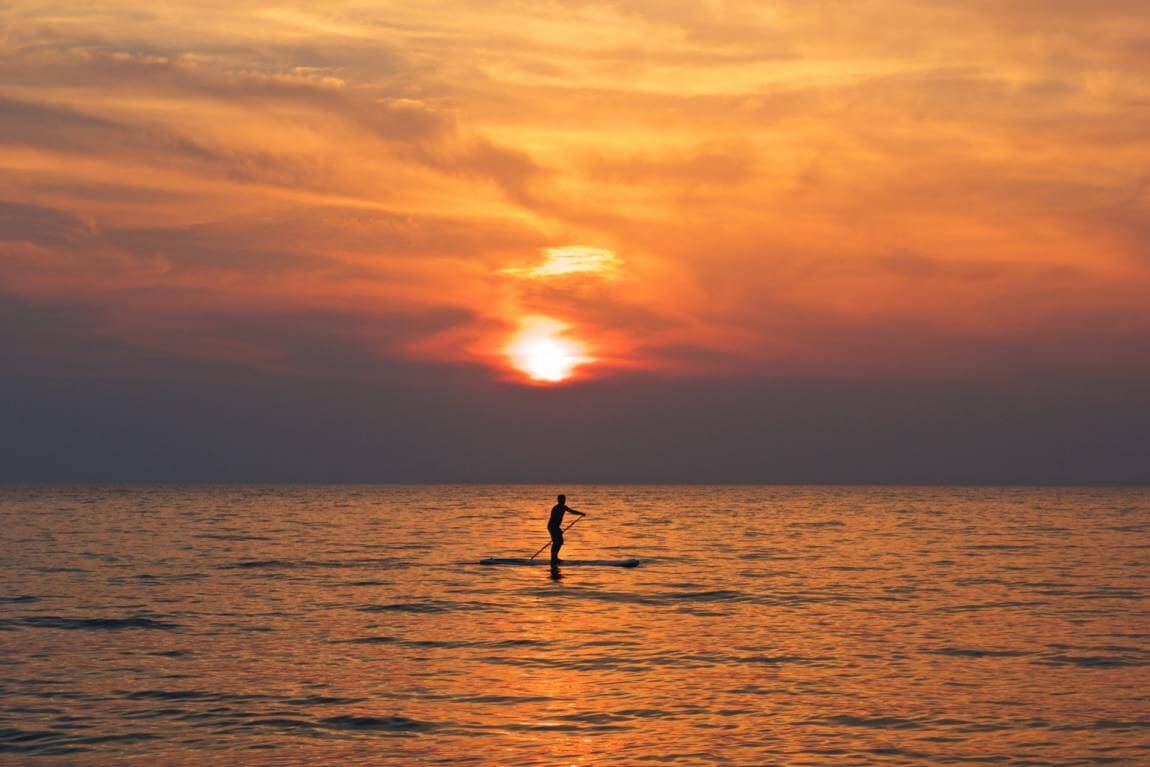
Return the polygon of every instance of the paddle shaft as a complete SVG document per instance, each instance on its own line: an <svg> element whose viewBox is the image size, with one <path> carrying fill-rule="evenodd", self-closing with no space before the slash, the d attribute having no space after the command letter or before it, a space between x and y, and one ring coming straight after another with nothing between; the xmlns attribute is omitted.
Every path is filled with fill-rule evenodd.
<svg viewBox="0 0 1150 767"><path fill-rule="evenodd" d="M552 544L549 542L542 547L534 554L530 558L530 560L534 560L535 558ZM565 532L584 518L582 515L561 530Z"/></svg>

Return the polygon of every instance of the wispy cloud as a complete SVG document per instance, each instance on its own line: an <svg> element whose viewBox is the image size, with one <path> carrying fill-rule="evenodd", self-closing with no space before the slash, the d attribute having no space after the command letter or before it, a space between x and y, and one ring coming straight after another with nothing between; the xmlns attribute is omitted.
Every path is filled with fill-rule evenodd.
<svg viewBox="0 0 1150 767"><path fill-rule="evenodd" d="M528 267L510 267L503 269L502 273L513 276L534 279L545 279L577 275L605 279L619 279L622 275L622 260L608 249L577 245L545 248L541 263Z"/></svg>
<svg viewBox="0 0 1150 767"><path fill-rule="evenodd" d="M1150 19L1143 2L1112 0L1097 3L874 0L855 4L727 2L377 3L160 2L62 6L13 0L0 13L0 286L27 318L37 306L90 318L106 340L139 350L236 360L281 358L308 321L340 327L340 340L384 361L428 355L465 364L497 361L525 317L550 317L593 350L602 371L637 367L682 375L991 376L1018 369L1143 370L1150 315L1143 295L1150 286L1150 96L1145 85Z"/></svg>

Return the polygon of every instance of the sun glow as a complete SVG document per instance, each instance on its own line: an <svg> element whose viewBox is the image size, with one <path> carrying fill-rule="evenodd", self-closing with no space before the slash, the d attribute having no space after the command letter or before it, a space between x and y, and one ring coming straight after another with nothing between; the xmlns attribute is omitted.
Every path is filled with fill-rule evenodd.
<svg viewBox="0 0 1150 767"><path fill-rule="evenodd" d="M577 367L592 360L585 355L582 344L564 336L568 326L563 323L546 317L532 317L522 320L521 328L506 349L506 353L514 367L532 381L540 383L559 383L570 378Z"/></svg>

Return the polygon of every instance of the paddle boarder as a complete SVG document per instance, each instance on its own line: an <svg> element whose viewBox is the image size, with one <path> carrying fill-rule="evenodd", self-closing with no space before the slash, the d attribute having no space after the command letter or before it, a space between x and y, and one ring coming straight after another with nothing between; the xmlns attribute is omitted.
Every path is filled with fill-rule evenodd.
<svg viewBox="0 0 1150 767"><path fill-rule="evenodd" d="M559 552L564 542L562 524L565 513L569 512L581 517L586 516L583 512L570 508L566 504L566 497L563 493L557 497L558 503L551 509L549 521L547 526L552 540L551 549L551 566L560 565Z"/></svg>

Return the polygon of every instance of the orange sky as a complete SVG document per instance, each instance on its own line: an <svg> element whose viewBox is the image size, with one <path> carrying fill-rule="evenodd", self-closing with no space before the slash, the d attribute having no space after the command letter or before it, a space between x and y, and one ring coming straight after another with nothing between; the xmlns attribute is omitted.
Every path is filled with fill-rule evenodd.
<svg viewBox="0 0 1150 767"><path fill-rule="evenodd" d="M142 367L155 356L295 371L291 343L305 326L382 358L477 364L493 379L527 382L516 356L525 333L543 333L564 346L559 365L582 379L641 370L663 375L979 378L1055 369L1145 373L1150 323L1150 17L1145 0L864 0L860 2L341 2L110 2L65 4L11 0L0 11L0 292L21 305L75 313L92 339L84 348L37 349L42 364L75 364L77 356Z"/></svg>

